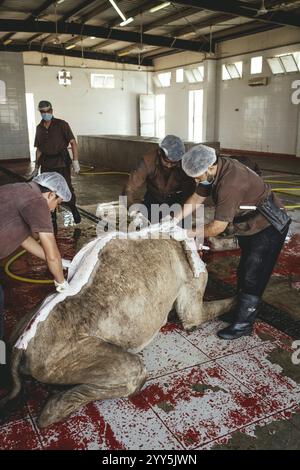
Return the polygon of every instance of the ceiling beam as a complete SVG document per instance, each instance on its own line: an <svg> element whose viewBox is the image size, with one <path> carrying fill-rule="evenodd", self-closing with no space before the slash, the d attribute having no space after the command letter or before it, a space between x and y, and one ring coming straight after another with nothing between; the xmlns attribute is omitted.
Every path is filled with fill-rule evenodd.
<svg viewBox="0 0 300 470"><path fill-rule="evenodd" d="M46 0L37 8L28 16L27 15L26 21L28 21L35 20L39 15L53 4L56 3L57 0ZM4 42L10 39L14 34L15 33L8 33L0 40L3 42Z"/></svg>
<svg viewBox="0 0 300 470"><path fill-rule="evenodd" d="M181 19L184 16L189 16L195 13L194 9L188 8L190 9L182 9L171 14L169 14L159 18L158 20L153 21L150 23L143 25L142 29L143 33L151 30L163 25L167 23L170 23L177 20L177 19ZM109 40L104 42L103 42L98 45L95 46L91 49L93 50L100 47L102 48L112 43L114 41ZM137 46L130 46L125 50L131 50L135 48ZM136 28L135 31L140 32L140 28ZM133 16L128 14L128 17ZM156 3L157 5L157 0Z"/></svg>
<svg viewBox="0 0 300 470"><path fill-rule="evenodd" d="M94 3L97 0L86 0L82 3L81 3L70 11L66 13L62 16L60 18L61 21L65 21L71 18ZM28 39L28 42L35 40L39 37L40 37L40 34L36 34ZM47 37L45 42L47 42L56 37L56 35L55 34L51 34L51 35Z"/></svg>
<svg viewBox="0 0 300 470"><path fill-rule="evenodd" d="M300 15L292 12L278 12L272 11L266 14L257 16L257 12L254 10L248 9L254 5L248 4L241 1L235 0L174 0L173 3L183 6L194 7L195 9L202 10L204 9L221 13L227 13L235 16L239 16L254 19L263 22L268 22L286 26L300 27Z"/></svg>
<svg viewBox="0 0 300 470"><path fill-rule="evenodd" d="M174 29L171 34L175 37L179 37L189 32L197 32L197 29L199 29L207 27L215 24L219 22L225 21L231 18L232 18L232 16L227 14L221 15L218 14L211 17L209 19L205 19L199 22L194 24L192 23L187 26L183 28L178 29ZM130 51L136 48L136 45L132 45L125 48L119 49L114 52L121 53L126 51ZM150 29L153 29L153 24L152 22L152 28ZM148 28L148 25L145 26ZM194 41L195 37L193 37Z"/></svg>
<svg viewBox="0 0 300 470"><path fill-rule="evenodd" d="M148 66L152 66L152 60L147 58L143 60L143 64L140 64L140 62L137 58L132 56L128 57L119 57L114 54L84 51L84 59L100 60L112 62L116 63L129 64ZM41 52L41 48L39 44L33 44L29 46L27 43L16 43L6 46L0 44L0 51L17 52L23 52L34 51ZM82 58L82 54L80 50L65 50L61 47L49 46L45 46L43 49L43 53L47 54L51 54L70 57L75 57Z"/></svg>
<svg viewBox="0 0 300 470"><path fill-rule="evenodd" d="M129 11L125 12L124 13L127 18L136 16L137 14L141 14L143 13L152 7L152 6L157 5L157 0L149 1L144 4L145 5L140 5ZM110 28L115 26L119 26L121 21L121 19L118 15L117 18L107 24L102 24L105 26ZM81 37L76 37L69 41L68 41L67 45L77 44L81 41ZM114 42L113 40L106 40L101 43L101 47L103 47ZM95 50L99 49L100 43L94 47L90 50Z"/></svg>
<svg viewBox="0 0 300 470"><path fill-rule="evenodd" d="M89 12L79 18L81 23L85 23L96 16L102 13L111 8L112 8L112 6L108 0L106 0ZM69 45L75 44L81 41L81 36L77 37L75 37L70 41L66 44ZM44 43L48 42L50 36L45 39ZM123 1L125 0L119 0L119 4ZM71 16L68 16L68 18L71 18ZM56 35L51 35L52 37Z"/></svg>
<svg viewBox="0 0 300 470"><path fill-rule="evenodd" d="M136 32L120 30L121 29L111 29L100 26L96 26L74 23L67 23L59 21L56 26L53 22L45 21L1 20L0 18L0 31L39 33L52 33L56 27L58 34L73 34L81 36L94 36L99 38L112 39L117 41L121 41L133 43L141 43L141 35ZM143 34L143 44L148 45L166 47L173 49L185 50L197 52L202 52L201 44L195 41L184 40L173 37L160 36L156 35L152 35L145 33L147 34Z"/></svg>
<svg viewBox="0 0 300 470"><path fill-rule="evenodd" d="M212 45L214 49L216 49L216 45L221 42L228 40L242 37L257 33L271 30L281 28L281 26L276 24L268 23L262 23L257 21L253 21L245 24L239 25L216 32L213 35ZM177 51L172 51L164 49L159 48L148 52L143 55L141 59L149 58L153 60L162 57L175 53ZM209 35L201 36L201 40L206 37L209 41Z"/></svg>

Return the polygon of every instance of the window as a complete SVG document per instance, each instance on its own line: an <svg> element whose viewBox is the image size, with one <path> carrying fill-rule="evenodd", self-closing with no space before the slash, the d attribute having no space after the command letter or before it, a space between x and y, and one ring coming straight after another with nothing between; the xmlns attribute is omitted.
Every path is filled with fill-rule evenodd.
<svg viewBox="0 0 300 470"><path fill-rule="evenodd" d="M204 66L202 65L203 66L199 66L196 68L190 69L186 69L185 72L186 77L189 83L193 83L202 82L204 79Z"/></svg>
<svg viewBox="0 0 300 470"><path fill-rule="evenodd" d="M231 64L223 64L222 69L222 80L228 80L242 77L243 66L243 62L239 61Z"/></svg>
<svg viewBox="0 0 300 470"><path fill-rule="evenodd" d="M267 60L271 70L273 74L278 74L296 72L300 71L300 52L293 52L295 53L283 54L279 55L275 57L268 58Z"/></svg>
<svg viewBox="0 0 300 470"><path fill-rule="evenodd" d="M293 55L297 64L299 71L300 69L300 52L294 52Z"/></svg>
<svg viewBox="0 0 300 470"><path fill-rule="evenodd" d="M164 94L160 94L155 96L155 103L156 123L156 136L161 138L165 136L165 96Z"/></svg>
<svg viewBox="0 0 300 470"><path fill-rule="evenodd" d="M7 102L6 89L6 85L4 81L2 80L0 80L0 104L6 104Z"/></svg>
<svg viewBox="0 0 300 470"><path fill-rule="evenodd" d="M63 69L59 71L57 77L59 84L60 85L67 86L71 85L72 75L71 77L71 72L64 69Z"/></svg>
<svg viewBox="0 0 300 470"><path fill-rule="evenodd" d="M189 93L189 140L195 142L202 142L203 124L203 90L190 90Z"/></svg>
<svg viewBox="0 0 300 470"><path fill-rule="evenodd" d="M284 69L281 61L278 57L274 57L272 58L268 58L267 61L273 74L277 74L284 73Z"/></svg>
<svg viewBox="0 0 300 470"><path fill-rule="evenodd" d="M184 70L181 68L176 70L176 82L178 83L182 83L184 80Z"/></svg>
<svg viewBox="0 0 300 470"><path fill-rule="evenodd" d="M225 64L223 64L222 67L222 80L230 80L231 78L231 77L227 69Z"/></svg>
<svg viewBox="0 0 300 470"><path fill-rule="evenodd" d="M278 56L281 61L284 68L286 72L296 72L298 71L298 67L297 63L293 54L286 54Z"/></svg>
<svg viewBox="0 0 300 470"><path fill-rule="evenodd" d="M113 74L91 74L91 87L94 88L111 88L109 89L115 88L115 79Z"/></svg>
<svg viewBox="0 0 300 470"><path fill-rule="evenodd" d="M263 60L262 56L258 56L260 57L252 57L251 60L251 74L258 74L262 73L262 68Z"/></svg>
<svg viewBox="0 0 300 470"><path fill-rule="evenodd" d="M153 77L154 82L157 87L169 87L171 84L171 72L167 72L163 73L159 73Z"/></svg>

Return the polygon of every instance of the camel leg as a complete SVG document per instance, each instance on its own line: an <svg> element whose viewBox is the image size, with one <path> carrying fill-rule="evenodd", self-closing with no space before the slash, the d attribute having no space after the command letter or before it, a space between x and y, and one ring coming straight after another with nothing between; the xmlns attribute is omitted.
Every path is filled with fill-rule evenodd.
<svg viewBox="0 0 300 470"><path fill-rule="evenodd" d="M193 329L203 323L203 297L207 282L207 272L201 273L199 278L192 278L181 287L178 293L175 303L175 308L179 318L180 319L185 330L189 330Z"/></svg>
<svg viewBox="0 0 300 470"><path fill-rule="evenodd" d="M229 311L235 305L236 299L235 297L219 300L207 302L203 302L204 290L205 292L207 281L207 273L202 273L200 278L191 280L190 282L183 285L179 291L175 304L176 311L182 323L185 330L192 330L199 326L204 322L212 320Z"/></svg>
<svg viewBox="0 0 300 470"><path fill-rule="evenodd" d="M62 365L57 364L57 371L62 367L65 372L59 375L57 383L72 384L78 384L71 389L59 393L55 395L48 400L39 417L38 423L40 427L45 427L65 419L85 404L95 400L100 400L130 396L139 390L143 385L146 379L146 369L138 356L127 352L119 347L104 342L95 338L87 338L77 345L76 360L75 362L77 366L75 368L73 353L63 359ZM54 382L53 375L50 382ZM78 348L83 354L78 353Z"/></svg>

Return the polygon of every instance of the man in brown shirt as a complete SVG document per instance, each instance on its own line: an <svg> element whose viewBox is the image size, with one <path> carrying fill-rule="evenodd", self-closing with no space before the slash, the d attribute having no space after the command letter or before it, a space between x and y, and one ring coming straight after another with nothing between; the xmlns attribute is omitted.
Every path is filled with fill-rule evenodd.
<svg viewBox="0 0 300 470"><path fill-rule="evenodd" d="M32 254L44 260L53 276L57 291L61 292L68 288L68 284L64 277L61 257L56 243L51 220L51 213L62 201L67 202L71 199L71 194L66 182L63 177L59 174L53 172L40 174L29 183L17 183L0 186L0 259L3 259L10 255L20 246ZM3 337L3 292L0 284L0 341ZM39 238L40 244L36 241L35 237Z"/></svg>
<svg viewBox="0 0 300 470"><path fill-rule="evenodd" d="M259 302L268 282L288 231L288 224L281 232L276 229L259 210L242 209L243 206L257 207L265 200L271 201L277 211L280 206L280 202L271 191L270 187L253 171L238 161L222 157L217 158L214 149L202 145L198 145L185 154L182 161L182 167L189 176L194 177L197 184L196 191L187 201L181 213L176 216L178 220L192 212L198 204L202 204L207 196L211 195L215 206L214 221L204 226L204 237L216 236L222 233L230 226L231 232L237 236L241 252L241 257L238 269L238 303L235 323L217 333L220 338L230 340L245 335L251 335ZM190 232L191 236L196 236L196 232Z"/></svg>
<svg viewBox="0 0 300 470"><path fill-rule="evenodd" d="M76 199L71 180L71 166L72 162L75 173L79 173L80 167L78 160L78 147L74 136L69 125L66 121L60 119L54 118L52 104L48 101L41 101L38 106L42 119L39 125L37 126L34 146L37 148L36 153L36 162L33 177L38 174L39 167L41 167L41 173L54 171L62 175L66 180L72 195L72 197L68 205L72 213L75 223L81 222L81 217L76 207ZM69 155L68 148L69 142L71 146L73 157L73 163ZM56 230L56 212L54 211L52 221Z"/></svg>
<svg viewBox="0 0 300 470"><path fill-rule="evenodd" d="M146 192L144 196L143 203L148 213L148 219L153 221L153 213L151 214L151 209L152 205L160 205L164 203L170 206L176 203L183 204L188 197L194 192L196 186L194 179L186 175L181 166L181 160L185 151L184 144L179 137L171 135L167 135L162 141L158 147L144 155L138 167L132 171L122 194L127 196L127 201L128 209L134 203L138 201L138 193L145 184L146 186ZM158 217L161 218L162 214Z"/></svg>

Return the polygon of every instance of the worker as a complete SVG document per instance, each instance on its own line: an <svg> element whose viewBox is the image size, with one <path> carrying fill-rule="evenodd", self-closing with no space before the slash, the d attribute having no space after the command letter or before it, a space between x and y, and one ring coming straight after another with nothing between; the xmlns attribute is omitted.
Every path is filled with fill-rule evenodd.
<svg viewBox="0 0 300 470"><path fill-rule="evenodd" d="M57 292L62 292L68 289L68 282L64 279L63 264L67 267L68 261L62 260L57 246L51 219L51 211L54 211L61 202L68 202L71 198L71 193L65 180L61 175L55 172L45 172L36 177L30 183L21 183L7 184L0 187L0 259L4 259L13 253L19 246L46 262L49 270L52 273ZM3 290L0 283L0 341L4 339L4 321L3 317L4 303ZM40 240L39 244L36 237Z"/></svg>
<svg viewBox="0 0 300 470"><path fill-rule="evenodd" d="M287 214L281 207L281 203L272 192L270 187L253 171L236 160L223 157L217 158L215 150L204 145L197 145L191 149L183 156L182 167L186 174L196 179L197 187L195 193L188 199L183 209L175 215L175 220L178 221L192 212L198 204L203 204L207 196L211 195L215 206L214 220L204 226L204 237L213 237L223 233L230 225L233 232L237 237L241 252L241 256L237 272L238 284L238 302L234 323L218 332L218 336L223 339L230 340L246 335L251 335L260 300L269 280L276 262L285 240L291 220ZM198 231L191 230L188 236L196 236Z"/></svg>
<svg viewBox="0 0 300 470"><path fill-rule="evenodd" d="M75 224L80 223L81 217L76 206L76 199L74 189L71 180L71 164L73 165L73 169L76 174L80 172L80 165L78 159L78 146L69 124L65 121L54 117L52 105L49 101L44 100L39 102L38 108L42 119L36 129L36 133L34 145L36 148L36 157L35 168L32 177L37 176L40 166L42 173L54 171L62 175L65 179L68 185L72 195L70 202L68 204L73 216ZM57 230L56 211L54 211L52 219L55 230ZM68 150L69 143L71 145L73 160L70 157Z"/></svg>
<svg viewBox="0 0 300 470"><path fill-rule="evenodd" d="M144 194L143 203L146 209L146 214L149 220L153 222L154 217L158 217L157 223L164 215L155 213L152 206L157 205L166 204L170 206L177 203L182 205L185 201L194 191L196 186L193 178L186 175L181 166L181 160L185 150L184 144L179 137L172 135L167 135L160 144L143 156L137 168L131 172L127 183L122 194L127 196L127 205L129 209L132 204L138 201L138 194L142 187L146 184L146 193Z"/></svg>

